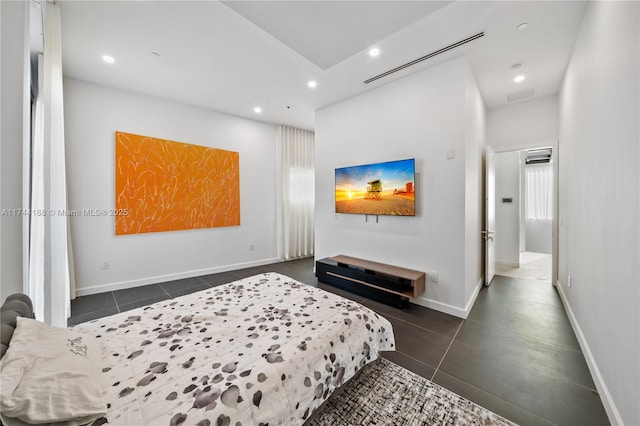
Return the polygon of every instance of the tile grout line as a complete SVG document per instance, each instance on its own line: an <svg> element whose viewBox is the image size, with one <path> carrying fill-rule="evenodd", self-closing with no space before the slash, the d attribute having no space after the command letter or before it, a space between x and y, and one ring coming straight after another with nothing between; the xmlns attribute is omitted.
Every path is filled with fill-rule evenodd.
<svg viewBox="0 0 640 426"><path fill-rule="evenodd" d="M578 383L570 377L562 375L561 379L566 383L581 388L594 393L600 395L597 389L591 387L584 384ZM550 378L556 378L557 376L544 372L540 372L539 375L544 376ZM461 344L468 346L473 346L472 344L462 341ZM447 373L443 373L454 377L456 377L452 375ZM477 323L479 323L478 321L468 320ZM563 349L557 346L556 349ZM448 348L446 353L445 351L445 355L447 354L449 349ZM533 340L537 340L539 339L530 338ZM440 365L437 366L439 370ZM435 372L433 376L435 378ZM457 335L459 333L456 333L456 337ZM463 381L460 378L459 380ZM444 355L443 358L444 361ZM495 325L490 325L493 326Z"/></svg>
<svg viewBox="0 0 640 426"><path fill-rule="evenodd" d="M209 282L202 278L202 277L206 275L202 275L200 276L194 277L198 279L203 283L210 287L212 287L212 283Z"/></svg>
<svg viewBox="0 0 640 426"><path fill-rule="evenodd" d="M224 282L220 284L215 282L212 283L205 280L202 277L207 275L201 275L193 277L196 278L203 282L205 284L212 288L213 288L214 284L216 286L230 283L231 282L237 281L249 277L244 277L239 275L235 270L230 270L232 271L225 271L220 273L230 273L236 277L232 277L232 281ZM260 275L258 274L253 274L256 275ZM252 276L254 275L249 275Z"/></svg>
<svg viewBox="0 0 640 426"><path fill-rule="evenodd" d="M435 331L414 323L404 319L400 318L388 313L382 313L374 309L374 308L363 305L374 312L384 317L387 316L404 323L420 329L436 335L443 336L441 337L449 338L449 336ZM453 337L455 338L460 327L465 320L462 320L461 323L456 331L455 335ZM372 300L370 299L364 299L367 300ZM362 303L361 301L357 303Z"/></svg>
<svg viewBox="0 0 640 426"><path fill-rule="evenodd" d="M118 314L119 313L121 312L116 298L115 295L116 294L112 291L110 292L114 300Z"/></svg>
<svg viewBox="0 0 640 426"><path fill-rule="evenodd" d="M202 278L205 275L200 275L192 278L196 278L210 288L214 288L220 285L226 284L229 282L217 283L210 283ZM236 272L244 270L242 269L239 270L234 270L224 272L229 272L234 276L230 282L236 281L246 278ZM114 301L115 306L118 314L119 313L123 312L118 304L116 296L114 291L109 291ZM171 299L175 298L159 283L156 283L164 292ZM68 321L75 317L82 315L89 314L96 312L103 311L99 310L95 311L88 312L84 314L72 315L66 320ZM127 304L124 302L123 306ZM78 297L84 297L83 295ZM102 316L98 318L104 318Z"/></svg>
<svg viewBox="0 0 640 426"><path fill-rule="evenodd" d="M427 363L418 359L415 358L407 354L396 349L395 352L396 352L414 361L432 369L433 369L433 367ZM429 379L417 373L415 373L428 380L430 380ZM405 368L407 367L402 367Z"/></svg>
<svg viewBox="0 0 640 426"><path fill-rule="evenodd" d="M173 299L174 297L160 284L158 284L159 286L164 292L166 294L169 296L169 299Z"/></svg>
<svg viewBox="0 0 640 426"><path fill-rule="evenodd" d="M449 351L457 336L459 332L459 331L466 320L462 320L456 332L446 350L443 356L435 370L430 380L433 381L433 380L439 369Z"/></svg>
<svg viewBox="0 0 640 426"><path fill-rule="evenodd" d="M537 341L537 342L551 346L555 348L561 349L567 352L574 352L582 354L582 350L573 348L549 341L542 338L533 336L508 327L501 324L493 322L489 323L482 321L471 319L467 319L467 320L477 324L486 324L491 326L517 335L526 338Z"/></svg>
<svg viewBox="0 0 640 426"><path fill-rule="evenodd" d="M476 386L454 376L450 374L442 372L442 374L446 375L457 381L466 385L476 390L487 394L494 398L518 409L523 411L552 425L558 426L556 423L537 414L527 409L515 404L496 395L486 390L480 388ZM435 384L446 389L446 387L432 381ZM462 397L469 400L472 402L469 398ZM501 416L506 418L505 416L501 415Z"/></svg>

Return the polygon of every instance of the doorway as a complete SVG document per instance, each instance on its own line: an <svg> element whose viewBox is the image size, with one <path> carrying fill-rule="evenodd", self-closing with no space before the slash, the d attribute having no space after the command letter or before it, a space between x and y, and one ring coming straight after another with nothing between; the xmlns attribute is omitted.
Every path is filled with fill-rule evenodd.
<svg viewBox="0 0 640 426"><path fill-rule="evenodd" d="M552 279L551 275L552 267L552 254L533 252L520 252L519 267L513 267L496 264L496 275L500 275L532 281L537 281L547 283L551 283Z"/></svg>
<svg viewBox="0 0 640 426"><path fill-rule="evenodd" d="M554 150L550 147L501 152L495 154L496 231L495 235L496 247L496 274L544 283L553 283L554 222L555 202L555 183Z"/></svg>

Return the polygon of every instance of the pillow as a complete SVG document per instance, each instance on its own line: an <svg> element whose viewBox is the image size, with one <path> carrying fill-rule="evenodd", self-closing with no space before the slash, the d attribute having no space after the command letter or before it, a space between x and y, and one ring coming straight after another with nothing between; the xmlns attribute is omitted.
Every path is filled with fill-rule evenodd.
<svg viewBox="0 0 640 426"><path fill-rule="evenodd" d="M16 317L20 316L24 317L33 318L33 307L30 298L24 294L16 293L7 297L4 304L0 308L0 358L2 358L7 349L16 326Z"/></svg>
<svg viewBox="0 0 640 426"><path fill-rule="evenodd" d="M72 426L89 423L106 414L106 403L103 397L103 388L100 345L95 338L72 330L54 327L32 319L17 317L17 326L7 351L0 362L0 410L2 420L6 426L20 425L25 423L44 423L63 422L62 424Z"/></svg>

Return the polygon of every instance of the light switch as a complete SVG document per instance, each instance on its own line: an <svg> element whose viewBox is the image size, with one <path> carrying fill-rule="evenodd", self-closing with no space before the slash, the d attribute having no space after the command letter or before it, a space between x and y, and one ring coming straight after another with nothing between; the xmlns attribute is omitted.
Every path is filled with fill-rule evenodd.
<svg viewBox="0 0 640 426"><path fill-rule="evenodd" d="M454 159L455 157L455 150L453 149L447 149L446 152L446 158L449 159Z"/></svg>

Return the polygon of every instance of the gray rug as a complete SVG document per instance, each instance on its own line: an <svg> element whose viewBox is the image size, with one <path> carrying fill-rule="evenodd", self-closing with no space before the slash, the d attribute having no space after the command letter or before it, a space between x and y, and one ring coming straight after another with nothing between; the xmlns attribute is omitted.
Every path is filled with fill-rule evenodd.
<svg viewBox="0 0 640 426"><path fill-rule="evenodd" d="M438 385L385 359L382 358L368 366L356 377L348 383L343 391L328 400L316 415L307 422L305 426L365 425L486 425L514 426L514 424L498 415L477 405Z"/></svg>

